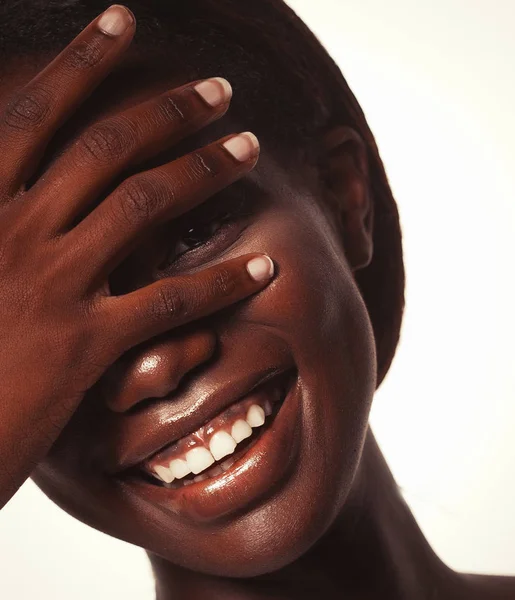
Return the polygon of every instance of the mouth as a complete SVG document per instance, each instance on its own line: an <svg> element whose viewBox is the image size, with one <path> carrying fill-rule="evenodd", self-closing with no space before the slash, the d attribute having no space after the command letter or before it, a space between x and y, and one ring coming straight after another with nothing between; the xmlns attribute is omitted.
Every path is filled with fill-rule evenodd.
<svg viewBox="0 0 515 600"><path fill-rule="evenodd" d="M294 437L299 411L295 404L294 383L296 379L296 370L292 369L274 377L253 390L251 394L231 405L197 430L166 447L157 453L119 475L119 481L141 496L174 512L192 517L196 520L206 520L219 517L248 502L254 494L271 490L290 465L295 448ZM269 472L267 481L266 464Z"/></svg>

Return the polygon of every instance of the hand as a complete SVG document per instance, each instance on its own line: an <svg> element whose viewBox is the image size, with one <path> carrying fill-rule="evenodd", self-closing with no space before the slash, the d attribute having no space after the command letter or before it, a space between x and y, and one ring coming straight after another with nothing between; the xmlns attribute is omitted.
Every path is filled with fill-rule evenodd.
<svg viewBox="0 0 515 600"><path fill-rule="evenodd" d="M261 255L245 255L193 274L162 279L126 295L111 296L107 282L110 273L157 224L183 214L251 170L257 161L258 150L252 136L229 136L168 164L129 177L81 221L76 218L94 204L101 190L127 168L224 115L230 98L213 107L193 89L197 82L175 89L91 126L28 190L24 186L36 169L46 147L56 130L117 64L134 35L135 23L131 13L118 5L96 19L36 77L15 94L0 118L0 147L9 149L0 160L0 379L3 385L0 406L0 506L6 502L43 458L82 400L85 393L121 355L132 347L174 327L212 313L265 287L273 273L273 262ZM118 31L104 32L109 14L113 14ZM240 149L239 159L227 149ZM246 269L250 259L254 268Z"/></svg>

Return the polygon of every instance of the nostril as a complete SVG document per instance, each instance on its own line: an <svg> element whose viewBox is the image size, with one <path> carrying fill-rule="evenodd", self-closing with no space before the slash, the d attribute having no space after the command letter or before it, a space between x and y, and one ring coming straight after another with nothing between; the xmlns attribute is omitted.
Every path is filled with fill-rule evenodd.
<svg viewBox="0 0 515 600"><path fill-rule="evenodd" d="M151 406L162 399L164 397L149 397L142 400L125 410L124 414L129 416L137 414L141 412L145 412Z"/></svg>
<svg viewBox="0 0 515 600"><path fill-rule="evenodd" d="M180 335L173 331L167 336L162 335L132 349L121 357L104 375L104 386L103 395L107 406L114 413L133 413L148 407L152 403L169 397L177 392L178 388L198 375L198 371L206 366L214 358L217 345L216 335L211 330L182 330Z"/></svg>

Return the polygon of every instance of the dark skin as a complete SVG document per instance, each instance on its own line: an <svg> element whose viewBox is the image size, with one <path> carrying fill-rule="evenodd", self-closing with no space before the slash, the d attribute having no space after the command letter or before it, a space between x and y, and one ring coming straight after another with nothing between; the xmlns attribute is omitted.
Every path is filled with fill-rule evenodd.
<svg viewBox="0 0 515 600"><path fill-rule="evenodd" d="M431 550L400 494L369 427L368 418L376 383L375 344L368 314L352 275L370 262L373 251L367 216L372 209L364 144L356 133L343 125L325 133L320 145L326 167L324 185L310 167L288 174L266 150L240 163L220 146L245 127L226 114L230 102L211 108L195 95L185 77L156 70L135 88L124 74L129 66L147 73L154 68L128 49L136 24L117 37L102 34L95 20L63 54L20 64L0 86L2 147L11 149L0 158L2 249L0 264L3 344L0 357L4 396L0 409L0 495L4 505L29 475L62 508L93 527L146 549L154 570L158 598L246 599L318 597L357 599L514 599L515 578L476 576L453 572ZM196 483L178 492L125 478L127 466L194 430L252 387L264 374L289 374L289 392L277 416L258 443L217 482ZM223 236L179 258L163 273L156 270L172 243L168 226L196 208L229 201L238 182L255 183L248 197L250 209L224 229ZM245 267L249 259L266 253L275 261L273 279L253 281ZM325 195L333 195L345 215L343 235L337 233L322 206ZM28 191L24 187L40 166L50 139L51 158ZM75 59L86 48L94 48L94 65ZM148 185L126 186L143 172ZM35 112L26 95L50 109ZM79 109L95 86L94 95Z"/></svg>

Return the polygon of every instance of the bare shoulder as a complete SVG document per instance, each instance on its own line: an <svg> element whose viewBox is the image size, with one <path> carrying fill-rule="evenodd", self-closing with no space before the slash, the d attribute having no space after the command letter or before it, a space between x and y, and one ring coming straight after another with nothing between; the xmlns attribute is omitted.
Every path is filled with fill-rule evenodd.
<svg viewBox="0 0 515 600"><path fill-rule="evenodd" d="M461 573L461 578L467 589L469 594L468 600L515 600L515 576L501 576L489 575L467 574Z"/></svg>

